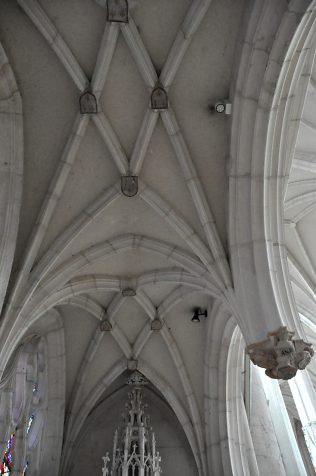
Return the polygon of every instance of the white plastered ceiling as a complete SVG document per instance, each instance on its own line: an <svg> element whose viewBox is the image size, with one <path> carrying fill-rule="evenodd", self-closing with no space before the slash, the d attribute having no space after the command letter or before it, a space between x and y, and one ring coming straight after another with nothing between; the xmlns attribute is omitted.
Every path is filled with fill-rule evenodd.
<svg viewBox="0 0 316 476"><path fill-rule="evenodd" d="M187 0L142 0L130 2L130 21L128 25L106 23L106 12L101 3L90 0L17 0L2 0L0 20L1 41L8 55L21 92L24 112L25 166L22 206L17 248L10 290L18 301L23 303L25 315L45 316L45 309L58 305L64 321L66 336L66 363L67 411L75 411L104 375L109 374L118 362L139 358L163 377L194 422L198 448L202 449L200 417L203 413L205 322L203 316L199 325L191 322L193 307L209 308L224 277L227 245L226 226L228 131L226 116L210 114L209 106L215 99L228 97L234 49L243 10L243 1L219 0L211 2L191 2ZM160 114L150 109L150 94L159 74L168 92L170 107L168 112ZM79 115L79 96L90 80L98 98L99 112L95 117ZM131 199L123 196L120 190L120 177L128 172L129 167L139 178L139 194ZM162 332L150 332L150 322L156 315L164 321ZM98 323L107 316L111 320L113 331L101 334ZM138 286L136 297L122 298L121 289Z"/></svg>

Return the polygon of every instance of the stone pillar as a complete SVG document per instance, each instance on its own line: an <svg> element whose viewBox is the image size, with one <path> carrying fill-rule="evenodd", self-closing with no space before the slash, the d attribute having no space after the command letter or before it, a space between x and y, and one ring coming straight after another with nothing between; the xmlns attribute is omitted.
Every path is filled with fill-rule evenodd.
<svg viewBox="0 0 316 476"><path fill-rule="evenodd" d="M308 371L298 373L296 377L289 382L294 401L302 424L302 428L308 449L314 461L313 462L315 466L316 462L316 393L309 376Z"/></svg>
<svg viewBox="0 0 316 476"><path fill-rule="evenodd" d="M288 414L278 382L265 377L264 372L256 369L260 375L262 384L265 392L268 403L273 425L282 456L283 461L287 476L306 476L306 472L304 464L297 442Z"/></svg>
<svg viewBox="0 0 316 476"><path fill-rule="evenodd" d="M232 336L228 354L227 365L226 392L226 402L227 424L230 457L231 463L231 471L234 476L262 476L259 471L254 448L249 427L249 423L246 412L243 395L243 384L242 379L244 364L244 341L240 331L237 327ZM227 470L227 464L223 463L224 470L224 474L231 474Z"/></svg>
<svg viewBox="0 0 316 476"><path fill-rule="evenodd" d="M288 476L285 471L281 454L274 428L264 389L261 380L258 369L252 367L252 376L251 401L252 401L250 419L250 428L260 476L270 476L274 475L283 476Z"/></svg>
<svg viewBox="0 0 316 476"><path fill-rule="evenodd" d="M316 467L316 421L313 421L303 427L302 428L306 442L313 464L314 468Z"/></svg>
<svg viewBox="0 0 316 476"><path fill-rule="evenodd" d="M311 49L309 32L315 15L314 9L308 9L310 2L306 0L272 2L268 0L256 0L249 3L249 9L246 13L243 43L239 46L238 70L233 75L231 95L233 111L231 129L231 141L229 171L229 245L237 312L236 318L249 348L249 354L254 363L267 368L269 377L287 379L292 378L298 369L305 369L313 352L299 339L302 334L290 281L284 235L283 201L289 164L288 159L291 155L290 146L285 149L285 144L292 143L295 136L293 127L298 127L297 116L292 117L290 113L297 113L292 103L296 76L302 65L301 61L307 48ZM296 333L297 347L294 341L292 331ZM278 334L283 332L284 336L277 342Z"/></svg>

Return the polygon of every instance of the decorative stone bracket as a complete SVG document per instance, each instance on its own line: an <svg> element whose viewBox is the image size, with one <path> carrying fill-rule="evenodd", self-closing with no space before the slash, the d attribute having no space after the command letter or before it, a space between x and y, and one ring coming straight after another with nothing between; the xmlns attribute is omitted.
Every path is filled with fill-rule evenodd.
<svg viewBox="0 0 316 476"><path fill-rule="evenodd" d="M314 352L310 343L306 343L301 339L293 339L294 332L288 330L287 327L280 327L277 331L268 333L268 339L248 346L246 350L254 364L266 369L266 375L272 378L277 379L289 380L295 376L298 370L303 370L310 362Z"/></svg>

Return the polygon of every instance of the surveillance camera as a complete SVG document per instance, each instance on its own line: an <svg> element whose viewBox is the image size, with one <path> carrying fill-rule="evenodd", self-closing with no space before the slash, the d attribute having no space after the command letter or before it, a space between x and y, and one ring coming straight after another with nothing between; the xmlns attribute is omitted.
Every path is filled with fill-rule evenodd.
<svg viewBox="0 0 316 476"><path fill-rule="evenodd" d="M222 114L225 113L226 115L230 115L231 113L231 103L227 101L229 100L220 99L210 108L212 111L218 114Z"/></svg>

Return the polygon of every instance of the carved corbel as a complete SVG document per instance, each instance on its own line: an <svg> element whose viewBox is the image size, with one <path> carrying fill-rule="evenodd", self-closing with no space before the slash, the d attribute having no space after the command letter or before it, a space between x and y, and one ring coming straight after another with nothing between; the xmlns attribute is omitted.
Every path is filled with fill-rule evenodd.
<svg viewBox="0 0 316 476"><path fill-rule="evenodd" d="M248 346L246 350L254 364L266 369L265 374L271 378L278 379L289 380L295 376L298 370L303 370L308 364L314 354L311 344L305 342L301 339L293 339L294 332L288 330L287 327L281 327L276 331L268 333L268 339Z"/></svg>

